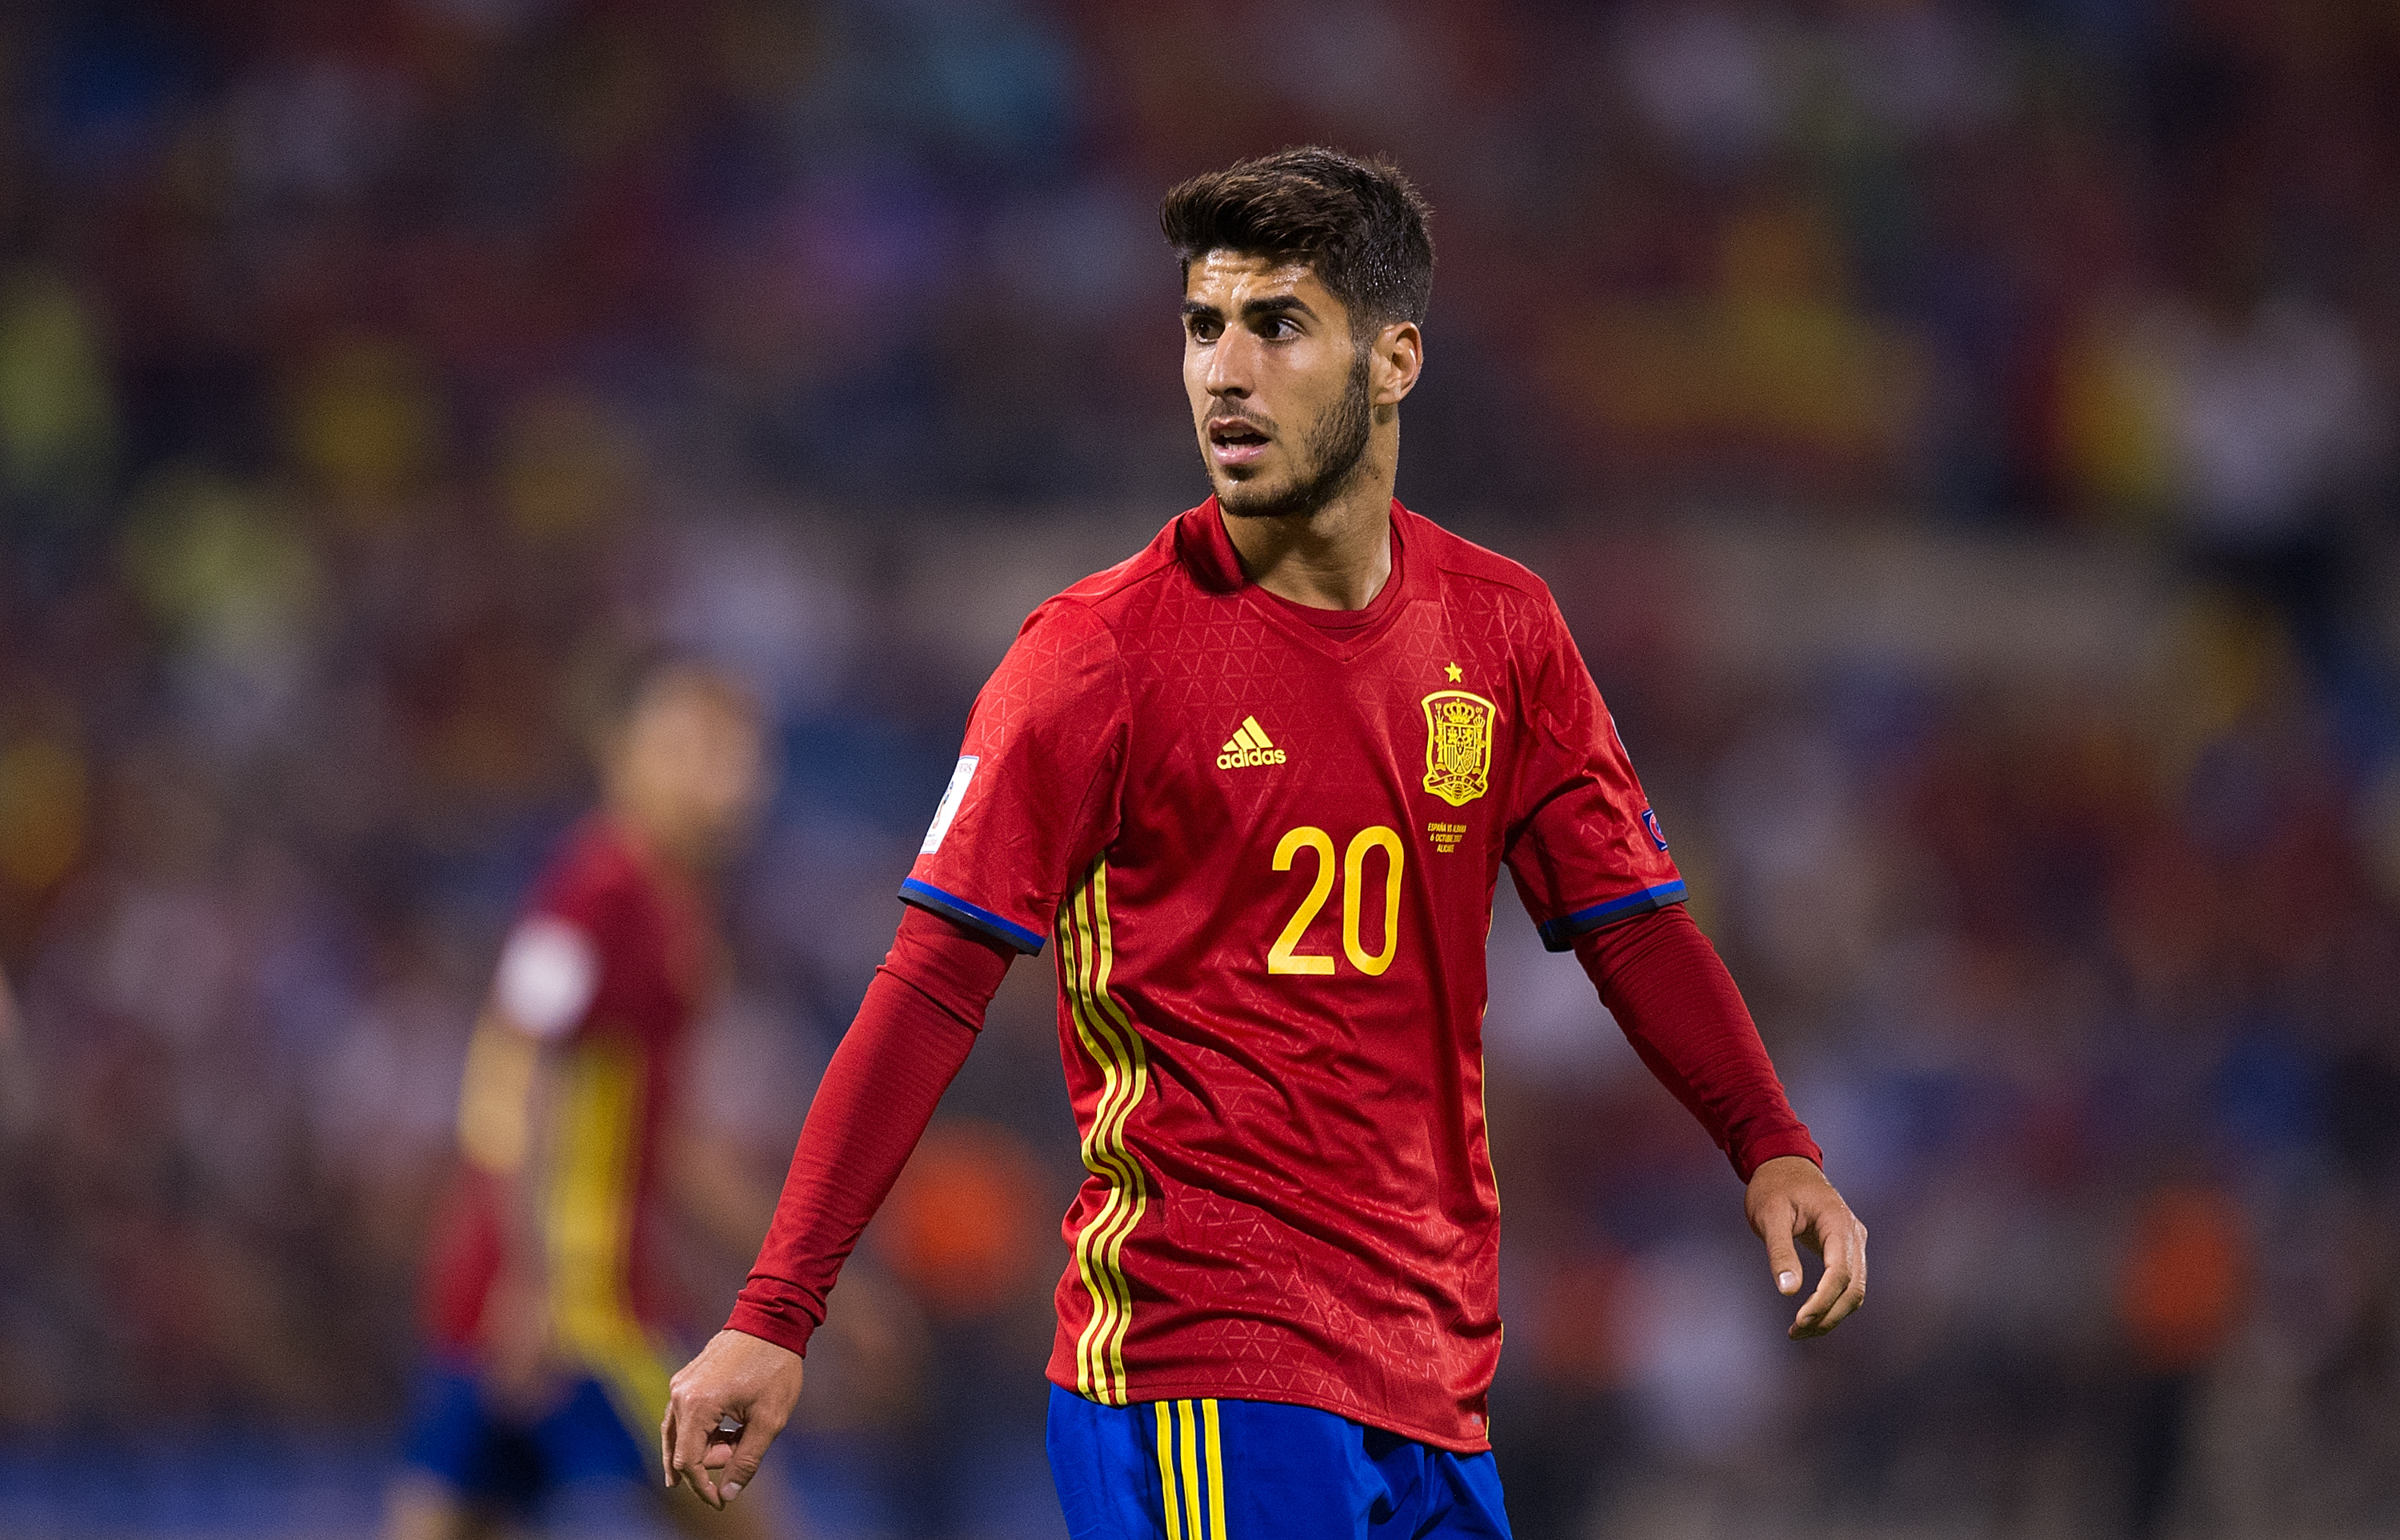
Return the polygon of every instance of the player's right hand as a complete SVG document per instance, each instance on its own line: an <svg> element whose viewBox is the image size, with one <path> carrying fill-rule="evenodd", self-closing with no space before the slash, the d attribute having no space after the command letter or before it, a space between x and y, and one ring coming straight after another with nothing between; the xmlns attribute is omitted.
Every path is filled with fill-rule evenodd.
<svg viewBox="0 0 2400 1540"><path fill-rule="evenodd" d="M490 1393L497 1406L529 1423L547 1413L557 1401L562 1385L552 1329L552 1311L546 1286L539 1276L507 1268L491 1287L478 1328Z"/></svg>
<svg viewBox="0 0 2400 1540"><path fill-rule="evenodd" d="M662 1474L668 1489L682 1481L712 1507L722 1509L753 1479L769 1446L789 1420L801 1390L804 1363L800 1356L744 1332L721 1329L694 1359L674 1376L661 1428ZM721 1421L729 1416L741 1424L739 1435L717 1432Z"/></svg>
<svg viewBox="0 0 2400 1540"><path fill-rule="evenodd" d="M1768 1159L1754 1170L1746 1191L1745 1208L1752 1227L1766 1244L1780 1293L1796 1295L1803 1281L1795 1242L1807 1245L1821 1257L1825 1265L1817 1288L1798 1311L1787 1334L1795 1340L1820 1336L1831 1330L1864 1302L1867 1278L1865 1229L1812 1160L1797 1154Z"/></svg>

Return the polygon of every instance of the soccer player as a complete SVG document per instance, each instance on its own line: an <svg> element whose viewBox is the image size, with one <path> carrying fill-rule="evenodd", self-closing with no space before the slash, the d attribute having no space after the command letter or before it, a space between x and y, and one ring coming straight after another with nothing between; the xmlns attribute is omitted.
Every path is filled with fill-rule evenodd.
<svg viewBox="0 0 2400 1540"><path fill-rule="evenodd" d="M1057 1288L1048 1443L1070 1533L1079 1537L1507 1535L1486 1413L1498 1349L1498 1206L1482 1117L1480 1030L1492 895L1505 865L1550 949L1574 951L1644 1059L1729 1153L1779 1290L1800 1289L1802 1244L1826 1260L1790 1334L1828 1331L1864 1298L1864 1231L1823 1176L1730 977L1682 906L1685 887L1590 676L1542 582L1394 501L1400 405L1420 375L1433 256L1423 203L1395 168L1307 148L1240 164L1170 191L1162 224L1183 266L1183 376L1214 497L1170 522L1140 553L1063 592L1033 613L973 708L961 756L907 880L898 935L811 1108L770 1233L726 1329L675 1379L661 1432L666 1477L721 1505L743 1489L802 1389L803 1354L839 1267L966 1054L1009 960L1056 947L1062 1053L1088 1176L1063 1225L1072 1256Z"/></svg>
<svg viewBox="0 0 2400 1540"><path fill-rule="evenodd" d="M755 706L742 687L705 667L661 660L630 673L601 744L603 806L565 839L504 947L488 1005L471 1043L460 1103L463 1182L430 1248L427 1300L436 1363L419 1378L407 1448L408 1472L391 1491L386 1531L392 1540L459 1540L526 1516L552 1497L598 1502L651 1501L645 1451L668 1389L648 1256L653 1197L664 1192L730 1247L747 1251L762 1229L772 1197L687 1131L675 1104L684 1048L721 964L701 883L745 830L762 788L762 744ZM669 1515L694 1533L770 1535L769 1507L733 1518L677 1497Z"/></svg>

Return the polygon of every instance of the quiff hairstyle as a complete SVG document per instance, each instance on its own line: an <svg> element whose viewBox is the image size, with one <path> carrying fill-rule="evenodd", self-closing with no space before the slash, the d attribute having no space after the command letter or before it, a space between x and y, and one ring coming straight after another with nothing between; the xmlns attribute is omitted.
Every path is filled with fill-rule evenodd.
<svg viewBox="0 0 2400 1540"><path fill-rule="evenodd" d="M1285 150L1189 179L1170 189L1161 205L1161 226L1188 282L1190 266L1214 251L1307 264L1349 314L1354 337L1362 342L1384 326L1403 321L1423 324L1428 306L1435 261L1428 204L1395 164L1384 158L1363 161L1328 147L1310 146Z"/></svg>

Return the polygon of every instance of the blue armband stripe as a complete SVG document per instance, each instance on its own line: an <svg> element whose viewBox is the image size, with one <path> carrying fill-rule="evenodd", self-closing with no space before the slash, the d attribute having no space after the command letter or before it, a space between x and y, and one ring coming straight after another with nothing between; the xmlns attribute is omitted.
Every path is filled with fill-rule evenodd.
<svg viewBox="0 0 2400 1540"><path fill-rule="evenodd" d="M1624 897L1575 911L1561 919L1541 922L1536 927L1546 948L1556 953L1571 950L1575 937L1616 921L1684 900L1687 892L1685 883L1680 879L1639 891Z"/></svg>
<svg viewBox="0 0 2400 1540"><path fill-rule="evenodd" d="M1046 942L1043 937L987 909L948 893L930 884L912 879L904 879L899 892L901 899L987 934L1028 955L1039 955Z"/></svg>

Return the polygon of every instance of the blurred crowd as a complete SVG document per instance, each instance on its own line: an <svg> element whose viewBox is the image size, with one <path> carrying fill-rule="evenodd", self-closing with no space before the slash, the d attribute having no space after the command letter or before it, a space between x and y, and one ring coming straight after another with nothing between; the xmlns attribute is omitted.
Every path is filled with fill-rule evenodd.
<svg viewBox="0 0 2400 1540"><path fill-rule="evenodd" d="M134 1438L230 1427L376 1438L411 1363L416 1246L448 1174L460 1056L501 930L545 851L588 799L588 693L628 645L669 641L742 670L776 721L782 789L723 897L739 981L706 1033L692 1106L774 1169L898 913L891 896L942 787L972 694L1033 602L1129 551L1202 491L1174 370L1173 270L1153 223L1166 184L1239 155L1315 139L1397 156L1432 199L1442 264L1400 485L1410 503L1533 564L1555 587L1832 1171L1875 1233L1873 1307L1833 1340L1792 1347L1723 1162L1615 1038L1579 973L1542 955L1502 885L1490 1026L1509 1338L1494 1425L1520 1533L1774 1533L1820 1521L1951 1533L2344 1533L2400 1517L2400 558L2392 514L2400 482L2400 13L2359 0L1634 0L1612 6L1363 0L1307 7L798 0L54 0L0 8L0 1452L103 1424ZM1044 1305L1075 1160L1041 965L1019 966L929 1149L838 1299L798 1460L823 1533L1053 1533L1038 1444ZM686 1257L693 1329L716 1321L746 1258Z"/></svg>

